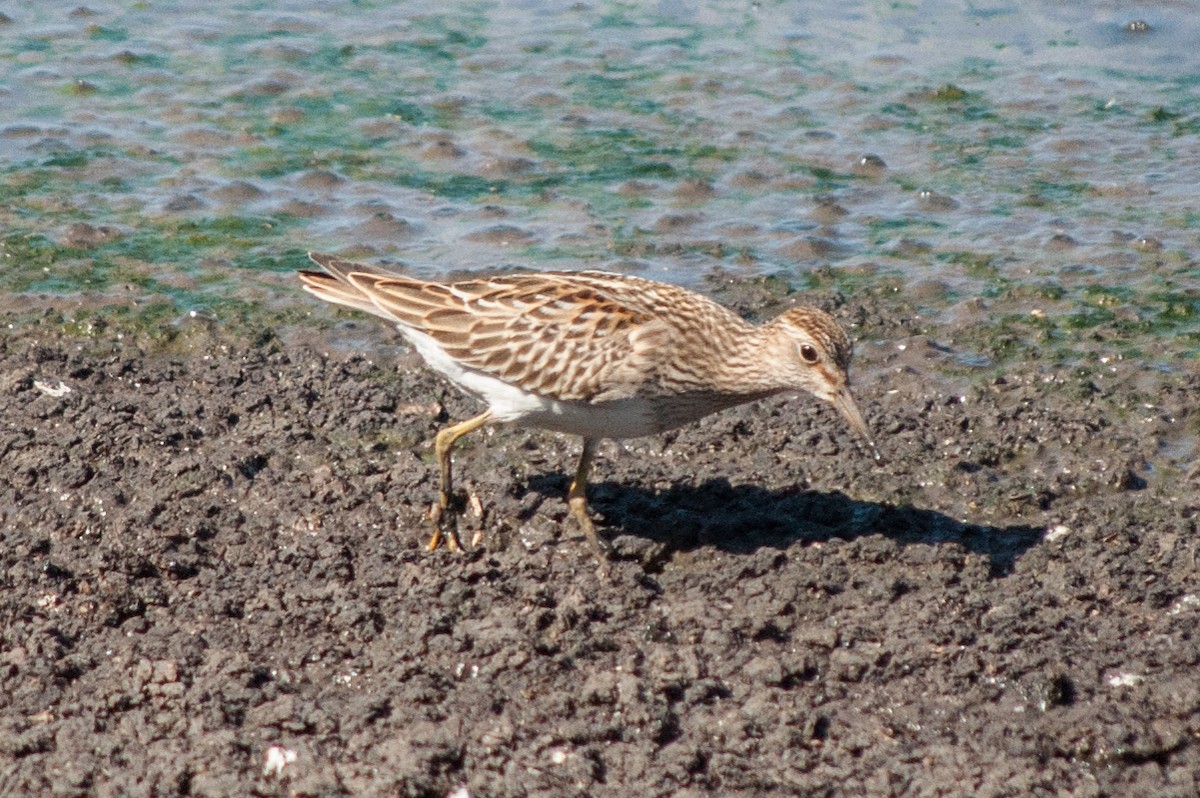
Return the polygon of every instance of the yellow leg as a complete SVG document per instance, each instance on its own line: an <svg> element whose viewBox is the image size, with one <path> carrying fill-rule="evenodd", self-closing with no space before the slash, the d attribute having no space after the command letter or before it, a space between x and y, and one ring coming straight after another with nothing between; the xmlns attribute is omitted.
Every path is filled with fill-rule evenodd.
<svg viewBox="0 0 1200 798"><path fill-rule="evenodd" d="M451 450L458 440L492 421L492 412L487 411L471 419L441 430L435 438L435 453L440 472L439 493L439 502L434 512L435 530L427 545L427 550L432 551L439 547L444 535L449 550L458 551L462 549L457 530L457 524L459 508L453 495Z"/></svg>
<svg viewBox="0 0 1200 798"><path fill-rule="evenodd" d="M595 439L583 438L583 447L574 478L570 487L568 497L568 505L571 513L579 524L597 556L602 560L606 559L611 551L611 546L599 537L588 511L586 492L591 466L597 443Z"/></svg>

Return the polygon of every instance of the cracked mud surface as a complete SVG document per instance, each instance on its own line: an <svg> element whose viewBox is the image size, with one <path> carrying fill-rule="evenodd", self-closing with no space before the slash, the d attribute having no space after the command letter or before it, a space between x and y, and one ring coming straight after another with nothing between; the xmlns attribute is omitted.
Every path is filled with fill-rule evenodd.
<svg viewBox="0 0 1200 798"><path fill-rule="evenodd" d="M440 423L475 411L375 323L262 341L195 329L173 346L153 347L107 334L66 337L51 323L16 325L0 343L0 550L3 578L0 666L0 791L7 795L445 795L464 783L475 796L651 795L1195 795L1200 787L1200 537L1200 473L1162 453L1196 431L1200 374L1161 374L1118 363L1101 379L1035 366L997 378L954 375L944 349L904 318L850 303L837 314L858 324L857 395L887 461L876 466L832 411L810 400L781 398L723 413L671 435L602 446L590 495L601 532L615 544L616 560L599 571L562 500L579 441L543 432L506 429L471 437L457 452L457 479L480 511L464 521L484 542L463 556L422 550L436 484L430 445ZM346 337L364 341L366 356L328 347Z"/></svg>

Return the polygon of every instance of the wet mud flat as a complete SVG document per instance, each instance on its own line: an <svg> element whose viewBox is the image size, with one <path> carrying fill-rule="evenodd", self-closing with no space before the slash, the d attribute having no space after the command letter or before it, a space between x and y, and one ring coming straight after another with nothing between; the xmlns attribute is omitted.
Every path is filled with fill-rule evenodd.
<svg viewBox="0 0 1200 798"><path fill-rule="evenodd" d="M830 409L786 397L726 412L671 435L601 448L591 501L617 558L599 570L562 500L579 441L546 433L504 429L466 441L455 461L482 542L465 555L423 551L435 482L430 443L438 426L474 410L380 326L361 321L286 339L195 328L165 344L100 330L85 338L24 317L0 339L0 613L0 792L6 795L446 795L463 784L476 796L896 795L1195 796L1200 788L1200 471L1162 454L1197 431L1197 373L1157 373L1119 362L1101 379L1038 366L985 377L962 376L911 321L853 302L835 310L863 340L855 367L858 397L887 460L874 464ZM362 341L362 353L329 348L337 339Z"/></svg>

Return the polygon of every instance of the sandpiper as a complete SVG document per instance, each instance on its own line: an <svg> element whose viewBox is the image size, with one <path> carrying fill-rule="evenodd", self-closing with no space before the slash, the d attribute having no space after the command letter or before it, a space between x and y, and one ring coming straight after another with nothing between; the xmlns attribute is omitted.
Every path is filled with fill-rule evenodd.
<svg viewBox="0 0 1200 798"><path fill-rule="evenodd" d="M853 349L847 334L829 314L811 307L794 307L757 327L700 294L675 286L633 276L595 271L512 274L442 283L415 279L328 255L308 254L325 272L301 271L305 289L323 299L392 321L430 367L488 406L480 415L440 430L434 442L440 474L439 499L434 511L435 528L427 549L436 549L444 538L451 551L461 549L456 526L460 507L453 494L451 449L460 438L488 424L509 422L582 436L583 447L568 494L568 506L598 556L608 553L587 510L586 487L598 440L651 436L689 423L718 411L781 393L806 391L832 404L874 449L868 429L850 391L847 373Z"/></svg>

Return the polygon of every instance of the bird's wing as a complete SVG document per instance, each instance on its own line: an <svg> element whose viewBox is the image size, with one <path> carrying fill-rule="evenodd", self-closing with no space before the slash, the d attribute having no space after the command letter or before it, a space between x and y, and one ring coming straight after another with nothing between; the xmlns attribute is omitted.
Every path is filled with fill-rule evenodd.
<svg viewBox="0 0 1200 798"><path fill-rule="evenodd" d="M456 361L533 393L563 400L587 400L603 395L613 399L614 393L635 380L644 341L658 326L654 319L565 276L516 275L444 284L353 275L351 280L392 318L433 338Z"/></svg>
<svg viewBox="0 0 1200 798"><path fill-rule="evenodd" d="M594 288L567 275L514 275L443 284L352 271L347 278L383 315L432 337L451 358L468 367L497 377L530 392L561 400L582 400L633 394L642 369L649 367L646 345L662 325L646 313L613 300Z"/></svg>
<svg viewBox="0 0 1200 798"><path fill-rule="evenodd" d="M327 273L301 272L306 289L324 299L373 314L428 335L462 365L499 378L528 391L560 400L611 400L691 390L712 390L711 375L697 366L695 352L745 323L725 308L700 295L678 287L633 276L592 271L504 275L445 284L419 280L327 255L309 254Z"/></svg>

